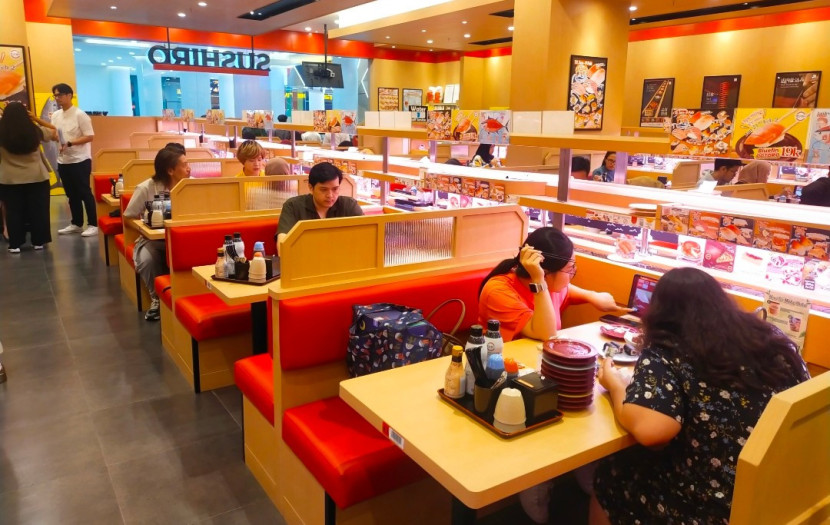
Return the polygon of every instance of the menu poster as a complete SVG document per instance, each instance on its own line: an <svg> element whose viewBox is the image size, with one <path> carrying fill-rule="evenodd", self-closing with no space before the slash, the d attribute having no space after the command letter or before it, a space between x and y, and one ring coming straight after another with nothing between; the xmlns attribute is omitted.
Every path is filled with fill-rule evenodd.
<svg viewBox="0 0 830 525"><path fill-rule="evenodd" d="M714 110L732 108L738 107L739 94L741 81L741 75L726 75L722 76L704 76L701 103L701 108L705 109Z"/></svg>
<svg viewBox="0 0 830 525"><path fill-rule="evenodd" d="M775 108L816 108L817 98L821 77L821 71L812 71L810 72L798 72L776 73L772 107Z"/></svg>
<svg viewBox="0 0 830 525"><path fill-rule="evenodd" d="M661 227L662 231L684 235L688 234L689 214L690 214L689 209L675 206L666 205L662 207L661 220Z"/></svg>
<svg viewBox="0 0 830 525"><path fill-rule="evenodd" d="M462 189L462 178L455 176L451 176L447 192L451 193L460 194Z"/></svg>
<svg viewBox="0 0 830 525"><path fill-rule="evenodd" d="M447 192L449 191L450 181L450 176L446 175L438 175L437 190Z"/></svg>
<svg viewBox="0 0 830 525"><path fill-rule="evenodd" d="M509 130L511 117L511 113L508 109L501 111L480 111L480 128L478 142L486 144L505 145L509 144Z"/></svg>
<svg viewBox="0 0 830 525"><path fill-rule="evenodd" d="M224 110L220 109L210 109L205 112L206 124L225 125L225 119Z"/></svg>
<svg viewBox="0 0 830 525"><path fill-rule="evenodd" d="M472 197L475 196L476 190L476 180L474 179L464 178L462 184L462 188L461 195L468 196Z"/></svg>
<svg viewBox="0 0 830 525"><path fill-rule="evenodd" d="M731 273L734 269L734 265L736 257L736 245L728 242L724 243L716 241L708 240L706 242L703 260L703 267L713 269L725 271Z"/></svg>
<svg viewBox="0 0 830 525"><path fill-rule="evenodd" d="M422 103L423 94L423 90L419 89L408 89L404 88L403 91L403 111L411 111L412 106L420 106Z"/></svg>
<svg viewBox="0 0 830 525"><path fill-rule="evenodd" d="M735 243L742 246L752 246L754 235L754 219L741 217L724 215L721 219L721 224L718 233L718 241Z"/></svg>
<svg viewBox="0 0 830 525"><path fill-rule="evenodd" d="M790 295L771 290L765 293L764 305L767 312L767 321L778 328L794 342L800 353L803 349L811 303L809 299Z"/></svg>
<svg viewBox="0 0 830 525"><path fill-rule="evenodd" d="M819 164L826 165L830 164L830 109L814 109L811 114L808 141L808 150L806 158L806 162L812 164Z"/></svg>
<svg viewBox="0 0 830 525"><path fill-rule="evenodd" d="M765 280L767 267L772 253L765 250L750 248L742 246L738 246L736 252L736 259L734 269L735 273L741 274L744 278L752 280Z"/></svg>
<svg viewBox="0 0 830 525"><path fill-rule="evenodd" d="M640 122L640 126L662 128L666 119L671 117L672 104L675 78L662 78L658 79L644 79L641 107Z"/></svg>
<svg viewBox="0 0 830 525"><path fill-rule="evenodd" d="M33 108L32 94L28 86L29 78L27 72L26 49L21 46L14 46L0 45L0 111L10 102L20 102L29 109Z"/></svg>
<svg viewBox="0 0 830 525"><path fill-rule="evenodd" d="M312 110L313 128L314 131L324 133L329 131L327 124L327 119L326 110Z"/></svg>
<svg viewBox="0 0 830 525"><path fill-rule="evenodd" d="M340 132L346 134L353 135L357 135L357 111L353 110L339 110L340 122Z"/></svg>
<svg viewBox="0 0 830 525"><path fill-rule="evenodd" d="M427 136L429 140L452 140L451 126L452 126L452 110L434 110L428 112L427 121Z"/></svg>
<svg viewBox="0 0 830 525"><path fill-rule="evenodd" d="M398 111L400 106L400 92L399 88L378 87L378 109L381 111Z"/></svg>
<svg viewBox="0 0 830 525"><path fill-rule="evenodd" d="M757 219L755 223L754 236L753 243L754 247L783 253L787 253L791 238L792 228L789 224Z"/></svg>
<svg viewBox="0 0 830 525"><path fill-rule="evenodd" d="M453 140L465 142L478 142L479 129L480 125L480 115L478 111L474 110L452 110L451 114L452 118L452 131L451 135Z"/></svg>
<svg viewBox="0 0 830 525"><path fill-rule="evenodd" d="M803 256L823 261L830 261L830 256L828 256L830 239L830 230L825 230L800 226L794 226L788 252L789 254Z"/></svg>
<svg viewBox="0 0 830 525"><path fill-rule="evenodd" d="M490 182L485 180L476 180L475 191L475 197L482 199L490 199Z"/></svg>
<svg viewBox="0 0 830 525"><path fill-rule="evenodd" d="M263 129L273 129L273 111L267 110L245 110L245 118L248 127Z"/></svg>
<svg viewBox="0 0 830 525"><path fill-rule="evenodd" d="M673 154L717 157L718 156L728 156L733 130L733 109L716 110L674 108L671 115L670 142L671 149Z"/></svg>
<svg viewBox="0 0 830 525"><path fill-rule="evenodd" d="M733 135L733 148L740 157L747 159L789 161L799 160L803 156L808 137L810 109L738 108L735 113L735 123Z"/></svg>
<svg viewBox="0 0 830 525"><path fill-rule="evenodd" d="M571 55L569 76L570 82L567 110L574 111L574 130L593 129L602 130L603 122L604 98L607 63L607 58Z"/></svg>
<svg viewBox="0 0 830 525"><path fill-rule="evenodd" d="M427 129L428 113L428 107L419 105L412 105L408 107L411 113L412 121L412 129Z"/></svg>
<svg viewBox="0 0 830 525"><path fill-rule="evenodd" d="M689 227L689 235L709 239L714 241L718 239L720 224L721 226L722 216L716 213L693 210L690 212Z"/></svg>
<svg viewBox="0 0 830 525"><path fill-rule="evenodd" d="M677 260L689 263L693 265L701 265L705 251L706 243L705 239L679 235L678 240Z"/></svg>
<svg viewBox="0 0 830 525"><path fill-rule="evenodd" d="M504 184L497 183L493 183L491 187L490 194L490 199L494 201L502 203L505 201L506 190Z"/></svg>
<svg viewBox="0 0 830 525"><path fill-rule="evenodd" d="M173 121L177 120L176 117L175 110L173 109L166 108L162 110L162 121Z"/></svg>
<svg viewBox="0 0 830 525"><path fill-rule="evenodd" d="M194 121L195 117L195 109L180 109L180 120L186 123Z"/></svg>
<svg viewBox="0 0 830 525"><path fill-rule="evenodd" d="M803 286L807 290L812 290L824 292L830 292L830 266L830 262L826 261L822 261L815 259L807 259L805 263L803 272L804 276Z"/></svg>

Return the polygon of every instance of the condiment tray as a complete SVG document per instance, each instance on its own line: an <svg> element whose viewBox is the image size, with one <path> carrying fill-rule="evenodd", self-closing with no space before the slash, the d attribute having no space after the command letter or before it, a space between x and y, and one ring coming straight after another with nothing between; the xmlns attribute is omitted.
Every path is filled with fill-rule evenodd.
<svg viewBox="0 0 830 525"><path fill-rule="evenodd" d="M280 279L280 275L277 275L260 283L248 281L249 280L240 280L229 278L217 277L216 275L212 275L211 278L212 280L232 283L248 285L261 286L265 285Z"/></svg>

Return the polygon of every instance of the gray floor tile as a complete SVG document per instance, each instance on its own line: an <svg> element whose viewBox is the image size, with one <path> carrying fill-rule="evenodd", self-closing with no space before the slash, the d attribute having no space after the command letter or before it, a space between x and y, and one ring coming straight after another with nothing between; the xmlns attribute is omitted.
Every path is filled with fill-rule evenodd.
<svg viewBox="0 0 830 525"><path fill-rule="evenodd" d="M29 487L19 491L10 491L0 494L0 514L4 525L58 525L121 524L123 520L107 470L103 467L86 469L76 474Z"/></svg>
<svg viewBox="0 0 830 525"><path fill-rule="evenodd" d="M10 369L8 381L0 385L0 427L4 431L23 426L30 426L65 417L83 413L88 411L81 380L77 372L71 371L52 377L47 384L40 379L17 381Z"/></svg>
<svg viewBox="0 0 830 525"><path fill-rule="evenodd" d="M242 398L241 393L235 385L211 391L219 400L222 405L229 413L240 428L242 427Z"/></svg>
<svg viewBox="0 0 830 525"><path fill-rule="evenodd" d="M43 320L33 319L22 321L8 321L0 316L0 334L4 348L9 349L23 347L40 346L66 342L66 336L62 325L54 319L47 319Z"/></svg>
<svg viewBox="0 0 830 525"><path fill-rule="evenodd" d="M92 417L103 450L106 463L111 465L153 454L199 440L239 430L236 424L215 397L203 394L199 395L190 392L179 395L145 401L95 412Z"/></svg>
<svg viewBox="0 0 830 525"><path fill-rule="evenodd" d="M121 332L116 334L106 332L86 337L70 339L68 343L76 368L80 371L119 364L134 364L149 363L155 358L161 357L158 349L159 343L154 341L146 341L140 332Z"/></svg>
<svg viewBox="0 0 830 525"><path fill-rule="evenodd" d="M9 377L15 385L33 380L48 381L54 376L64 374L68 371L72 372L74 361L69 346L66 342L57 342L57 343L40 346L17 348L11 348L2 354L2 361Z"/></svg>
<svg viewBox="0 0 830 525"><path fill-rule="evenodd" d="M277 510L272 502L268 498L256 501L245 506L207 519L200 522L200 525L257 525L262 524L281 525L285 525L286 522Z"/></svg>
<svg viewBox="0 0 830 525"><path fill-rule="evenodd" d="M242 433L237 431L232 433L197 442L175 450L110 466L113 485L126 523L190 523L236 509L265 498L264 492L239 460L242 453Z"/></svg>
<svg viewBox="0 0 830 525"><path fill-rule="evenodd" d="M130 404L156 398L166 398L173 395L192 392L189 385L172 362L163 358L156 358L148 363L122 363L83 370L79 372L83 384L88 405L91 410L98 410Z"/></svg>
<svg viewBox="0 0 830 525"><path fill-rule="evenodd" d="M53 322L57 320L58 314L57 306L50 292L47 296L39 297L36 296L28 300L23 294L19 296L20 300L3 311L3 318L4 322L31 322L35 319L39 323ZM0 289L5 290L4 286L0 284Z"/></svg>

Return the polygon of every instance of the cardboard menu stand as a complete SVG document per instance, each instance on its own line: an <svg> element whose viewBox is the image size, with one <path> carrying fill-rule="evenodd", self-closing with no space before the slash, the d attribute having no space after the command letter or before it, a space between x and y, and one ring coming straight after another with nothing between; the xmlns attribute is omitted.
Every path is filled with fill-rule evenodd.
<svg viewBox="0 0 830 525"><path fill-rule="evenodd" d="M765 294L764 305L767 312L767 321L777 327L795 343L800 353L803 349L811 303L809 299L769 290Z"/></svg>

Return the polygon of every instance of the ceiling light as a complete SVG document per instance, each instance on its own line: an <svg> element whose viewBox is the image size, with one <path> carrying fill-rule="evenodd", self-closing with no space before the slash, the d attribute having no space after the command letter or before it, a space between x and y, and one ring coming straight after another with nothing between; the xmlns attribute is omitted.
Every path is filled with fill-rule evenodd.
<svg viewBox="0 0 830 525"><path fill-rule="evenodd" d="M341 11L337 14L340 20L340 27L344 28L414 11L449 2L451 0L420 0L417 2L403 2L399 0L377 0L363 4Z"/></svg>
<svg viewBox="0 0 830 525"><path fill-rule="evenodd" d="M111 59L108 60L109 63L113 63L114 61Z"/></svg>
<svg viewBox="0 0 830 525"><path fill-rule="evenodd" d="M103 62L101 64L102 66L106 66L107 64Z"/></svg>
<svg viewBox="0 0 830 525"><path fill-rule="evenodd" d="M80 52L83 50L80 48L74 48L74 51L76 52Z"/></svg>
<svg viewBox="0 0 830 525"><path fill-rule="evenodd" d="M508 26L508 31L514 31L514 26Z"/></svg>
<svg viewBox="0 0 830 525"><path fill-rule="evenodd" d="M207 3L202 1L200 2L198 2L197 5L201 7L206 7L207 5Z"/></svg>
<svg viewBox="0 0 830 525"><path fill-rule="evenodd" d="M426 29L422 29L421 32L424 33L428 31Z"/></svg>
<svg viewBox="0 0 830 525"><path fill-rule="evenodd" d="M394 49L397 47L394 45L391 47Z"/></svg>
<svg viewBox="0 0 830 525"><path fill-rule="evenodd" d="M428 45L429 44L431 44L434 42L432 41L434 40L431 39L427 40Z"/></svg>
<svg viewBox="0 0 830 525"><path fill-rule="evenodd" d="M109 9L113 10L117 10L117 6L113 5L109 7L111 8Z"/></svg>
<svg viewBox="0 0 830 525"><path fill-rule="evenodd" d="M468 21L464 20L460 23L465 24L467 24L467 22Z"/></svg>
<svg viewBox="0 0 830 525"><path fill-rule="evenodd" d="M122 58L121 56L117 56L116 58L117 60L121 60Z"/></svg>
<svg viewBox="0 0 830 525"><path fill-rule="evenodd" d="M466 38L470 38L471 35L468 33L467 33L463 35L465 39Z"/></svg>
<svg viewBox="0 0 830 525"><path fill-rule="evenodd" d="M178 16L182 18L186 17L186 14L182 12L180 12L176 14L178 15Z"/></svg>
<svg viewBox="0 0 830 525"><path fill-rule="evenodd" d="M434 50L431 48L428 50L431 52Z"/></svg>
<svg viewBox="0 0 830 525"><path fill-rule="evenodd" d="M125 40L115 39L87 38L83 41L89 44L102 45L137 48L149 48L156 44L148 42L140 42L133 40L129 41Z"/></svg>
<svg viewBox="0 0 830 525"><path fill-rule="evenodd" d="M130 51L129 54L130 55L135 55L135 52Z"/></svg>
<svg viewBox="0 0 830 525"><path fill-rule="evenodd" d="M629 7L629 11L632 12L636 11L638 8L637 6L633 6L633 5Z"/></svg>
<svg viewBox="0 0 830 525"><path fill-rule="evenodd" d="M391 37L387 35L386 37L385 35L385 39L390 39Z"/></svg>
<svg viewBox="0 0 830 525"><path fill-rule="evenodd" d="M250 15L254 15L255 14L254 11L250 11L249 13Z"/></svg>
<svg viewBox="0 0 830 525"><path fill-rule="evenodd" d="M312 30L312 28L310 27L305 27L304 30L308 32L311 32Z"/></svg>

